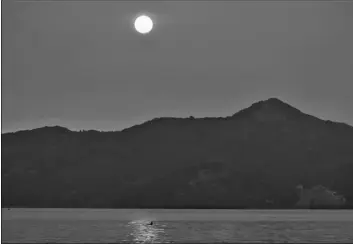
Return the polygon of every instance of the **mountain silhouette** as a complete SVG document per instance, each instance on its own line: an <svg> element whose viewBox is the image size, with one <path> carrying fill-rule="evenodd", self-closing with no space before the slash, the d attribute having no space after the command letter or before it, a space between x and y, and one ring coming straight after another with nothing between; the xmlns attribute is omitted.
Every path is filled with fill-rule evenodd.
<svg viewBox="0 0 353 244"><path fill-rule="evenodd" d="M339 193L347 199L345 207L350 208L353 204L353 128L347 124L325 121L304 113L275 97L255 103L247 108L227 117L217 118L157 118L121 131L112 132L86 131L77 132L58 126L2 134L2 205L10 207L28 207L145 208L293 208L299 199L296 188L299 184L308 187L322 185Z"/></svg>

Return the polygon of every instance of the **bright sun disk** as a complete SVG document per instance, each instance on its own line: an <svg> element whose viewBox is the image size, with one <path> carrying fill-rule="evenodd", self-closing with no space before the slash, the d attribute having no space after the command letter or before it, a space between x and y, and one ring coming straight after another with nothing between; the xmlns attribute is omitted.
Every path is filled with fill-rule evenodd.
<svg viewBox="0 0 353 244"><path fill-rule="evenodd" d="M150 17L149 17L145 15L140 15L142 16L137 17L134 23L134 24L136 31L142 34L146 34L150 32L152 30L153 26L153 22Z"/></svg>

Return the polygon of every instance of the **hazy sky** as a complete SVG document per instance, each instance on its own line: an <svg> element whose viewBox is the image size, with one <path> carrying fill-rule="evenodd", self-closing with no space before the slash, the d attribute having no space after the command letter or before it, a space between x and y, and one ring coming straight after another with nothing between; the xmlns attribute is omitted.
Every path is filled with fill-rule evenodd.
<svg viewBox="0 0 353 244"><path fill-rule="evenodd" d="M155 117L168 116L184 117L192 115L197 117L230 115L254 102L272 97L278 97L305 112L321 118L353 124L353 2L278 1L158 1L154 2L142 1L71 1L27 1L3 0L2 12L2 100L3 132L56 124L76 129L119 130ZM139 12L151 14L155 27L149 35L143 36L133 30L133 20Z"/></svg>

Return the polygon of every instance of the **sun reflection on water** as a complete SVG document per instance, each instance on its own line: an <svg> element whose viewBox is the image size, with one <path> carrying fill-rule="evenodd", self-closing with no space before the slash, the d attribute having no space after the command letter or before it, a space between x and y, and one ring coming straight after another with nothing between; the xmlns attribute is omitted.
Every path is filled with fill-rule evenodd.
<svg viewBox="0 0 353 244"><path fill-rule="evenodd" d="M149 225L150 221L142 220L138 220L136 221L132 221L128 224L132 230L130 234L134 242L139 243L157 243L166 242L164 228L163 230L163 225L159 225L158 223L154 223L153 225Z"/></svg>

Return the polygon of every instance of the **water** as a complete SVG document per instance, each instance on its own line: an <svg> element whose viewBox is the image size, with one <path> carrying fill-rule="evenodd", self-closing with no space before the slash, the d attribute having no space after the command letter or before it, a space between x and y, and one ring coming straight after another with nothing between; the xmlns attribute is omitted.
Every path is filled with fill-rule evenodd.
<svg viewBox="0 0 353 244"><path fill-rule="evenodd" d="M34 242L38 243L69 242L93 243L138 242L146 243L171 242L178 243L193 242L197 243L208 242L295 242L325 242L330 243L334 242L353 243L353 211L345 210L332 211L328 210L130 210L125 209L115 210L71 209L2 209L2 241L7 242ZM154 225L148 225L148 221L154 221Z"/></svg>

